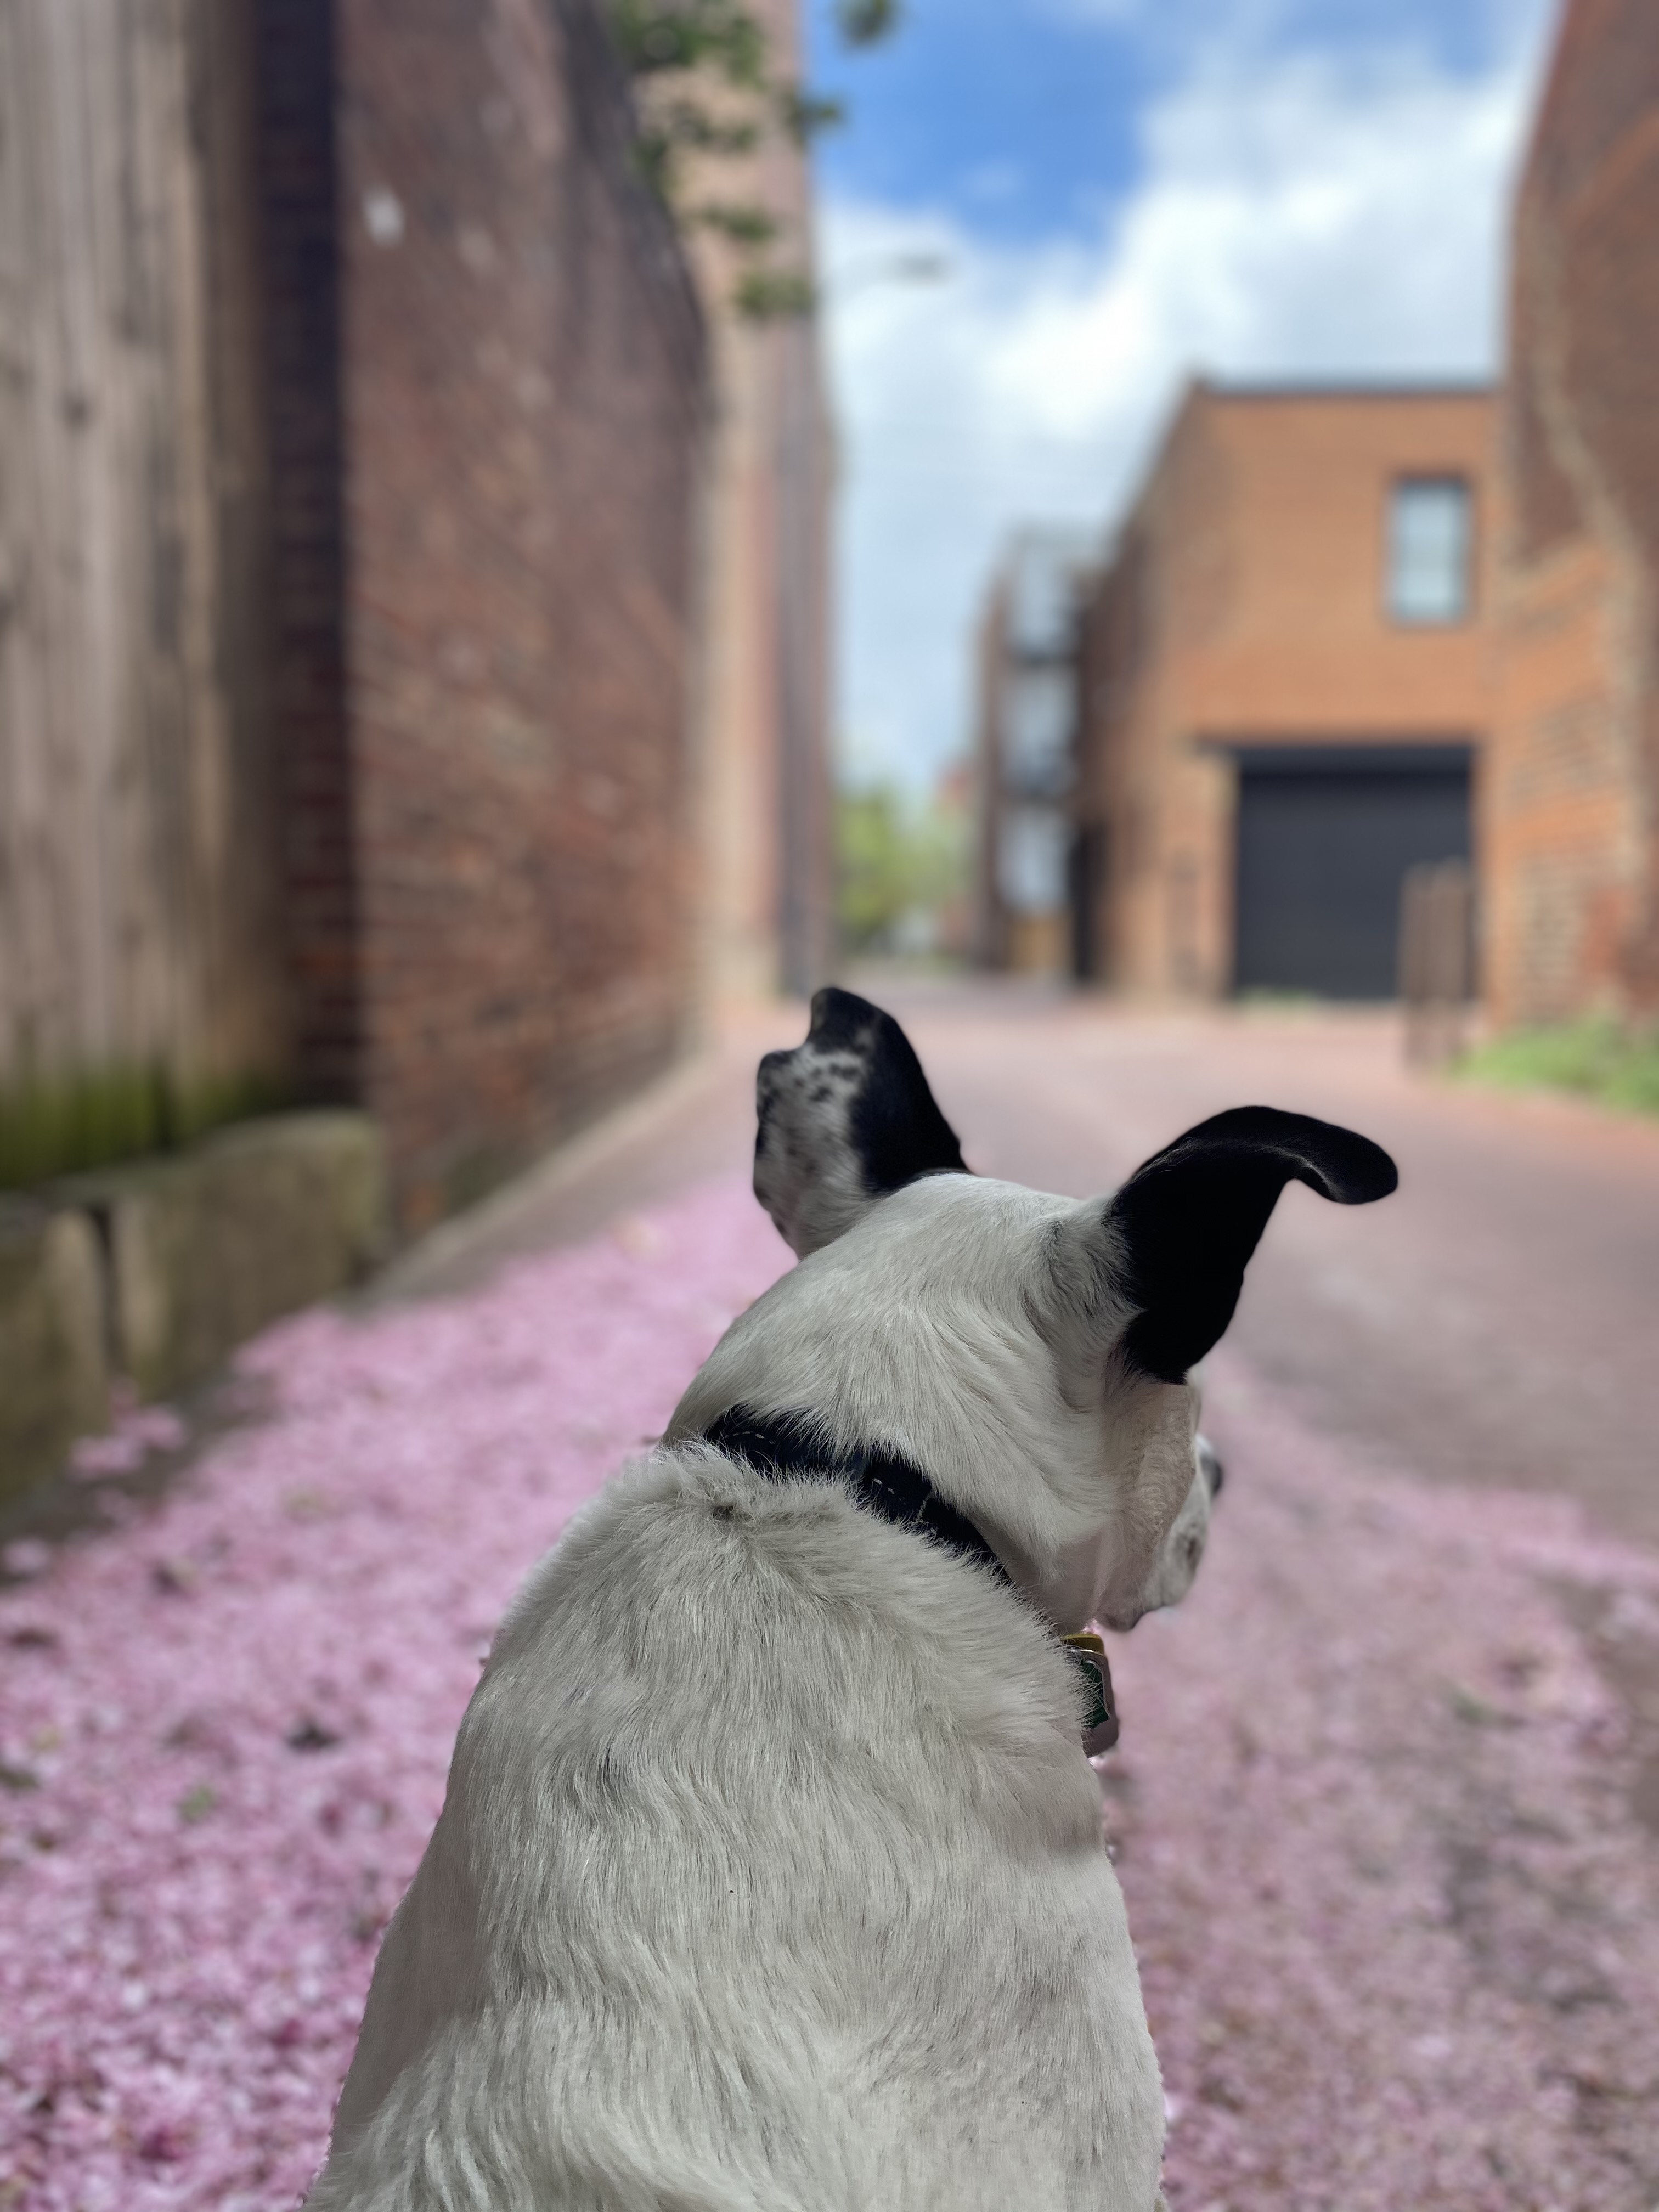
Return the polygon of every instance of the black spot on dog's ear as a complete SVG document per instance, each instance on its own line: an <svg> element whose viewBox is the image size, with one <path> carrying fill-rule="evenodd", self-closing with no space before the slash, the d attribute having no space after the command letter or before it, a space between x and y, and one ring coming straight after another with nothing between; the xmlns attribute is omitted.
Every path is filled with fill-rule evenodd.
<svg viewBox="0 0 1659 2212"><path fill-rule="evenodd" d="M765 1054L758 1069L755 1192L787 1241L802 1257L844 1232L874 1200L927 1173L967 1172L955 1134L939 1109L909 1040L891 1016L854 994L830 987L815 994L809 1036L800 1047Z"/></svg>
<svg viewBox="0 0 1659 2212"><path fill-rule="evenodd" d="M1218 1341L1230 1323L1242 1289L1244 1271L1286 1182L1297 1180L1336 1204L1367 1204L1393 1193L1399 1181L1393 1159L1370 1139L1335 1125L1263 1106L1229 1110L1196 1126L1142 1165L1114 1197L1108 1213L1123 1237L1130 1272L1125 1290L1138 1310L1124 1337L1124 1352L1133 1368L1164 1381L1178 1382Z"/></svg>
<svg viewBox="0 0 1659 2212"><path fill-rule="evenodd" d="M814 996L807 1048L845 1054L848 1073L859 1081L848 1112L848 1133L866 1187L872 1194L885 1194L926 1174L941 1171L967 1172L958 1140L938 1107L914 1048L897 1021L865 999L834 987L826 987Z"/></svg>

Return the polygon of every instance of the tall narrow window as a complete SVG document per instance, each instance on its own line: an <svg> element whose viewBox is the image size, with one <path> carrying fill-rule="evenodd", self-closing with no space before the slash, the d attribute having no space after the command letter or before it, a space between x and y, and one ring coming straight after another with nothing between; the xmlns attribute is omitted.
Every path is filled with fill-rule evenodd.
<svg viewBox="0 0 1659 2212"><path fill-rule="evenodd" d="M1393 486L1389 507L1387 556L1387 602L1389 616L1397 623L1422 625L1452 623L1465 619L1469 611L1472 538L1472 505L1469 487L1462 477L1423 477L1401 478Z"/></svg>

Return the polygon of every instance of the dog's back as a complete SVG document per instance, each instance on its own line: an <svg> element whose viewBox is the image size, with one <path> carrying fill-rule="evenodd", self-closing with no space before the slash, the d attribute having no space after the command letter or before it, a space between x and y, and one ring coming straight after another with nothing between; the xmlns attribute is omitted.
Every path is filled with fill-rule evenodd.
<svg viewBox="0 0 1659 2212"><path fill-rule="evenodd" d="M1102 1841L1097 1785L1084 1753L1103 1725L1060 1641L1097 1620L1119 1631L1185 1594L1202 1549L1212 1496L1189 1372L1227 1327L1251 1251L1288 1180L1354 1205L1393 1188L1393 1164L1352 1133L1261 1107L1213 1116L1153 1157L1111 1198L1077 1203L972 1177L898 1026L860 999L821 992L806 1045L763 1061L755 1188L802 1261L732 1325L681 1401L662 1449L620 1479L572 1528L512 1609L460 1731L445 1814L383 1948L315 2212L1152 2212L1163 2134L1162 2098L1120 1893ZM806 1480L793 1438L807 1437L824 1480ZM753 1440L728 1457L710 1436Z"/></svg>
<svg viewBox="0 0 1659 2212"><path fill-rule="evenodd" d="M1034 1613L975 1565L873 1518L834 1485L775 1484L702 1447L678 1447L635 1468L583 1516L532 1580L506 1622L459 1734L446 1813L386 1942L314 2212L498 2212L520 2206L600 2212L1042 2207L1151 2212L1164 2131L1160 2092L1116 1881L1103 1847L1095 1778L1079 1753L1078 1680Z"/></svg>

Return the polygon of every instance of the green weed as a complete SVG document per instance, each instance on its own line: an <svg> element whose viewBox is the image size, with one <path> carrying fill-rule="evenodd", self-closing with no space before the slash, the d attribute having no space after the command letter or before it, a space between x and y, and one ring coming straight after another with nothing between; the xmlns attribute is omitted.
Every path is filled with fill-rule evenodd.
<svg viewBox="0 0 1659 2212"><path fill-rule="evenodd" d="M22 1077L0 1085L0 1188L26 1188L60 1176L183 1146L216 1126L274 1109L288 1101L287 1086L265 1074L180 1080L160 1066L113 1067L55 1079Z"/></svg>
<svg viewBox="0 0 1659 2212"><path fill-rule="evenodd" d="M1465 1055L1455 1072L1462 1079L1516 1088L1559 1090L1585 1096L1615 1109L1659 1115L1659 1030L1634 1030L1606 1015L1586 1018L1573 1024L1520 1030L1495 1039Z"/></svg>

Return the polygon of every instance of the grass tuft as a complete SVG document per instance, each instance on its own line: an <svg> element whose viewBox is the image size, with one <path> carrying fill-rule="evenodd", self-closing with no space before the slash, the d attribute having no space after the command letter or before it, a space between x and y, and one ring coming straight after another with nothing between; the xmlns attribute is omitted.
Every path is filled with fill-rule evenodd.
<svg viewBox="0 0 1659 2212"><path fill-rule="evenodd" d="M1513 1088L1558 1090L1588 1097L1610 1108L1659 1115L1659 1030L1632 1030L1608 1016L1594 1016L1569 1024L1520 1030L1498 1038L1465 1055L1455 1070L1459 1078Z"/></svg>

